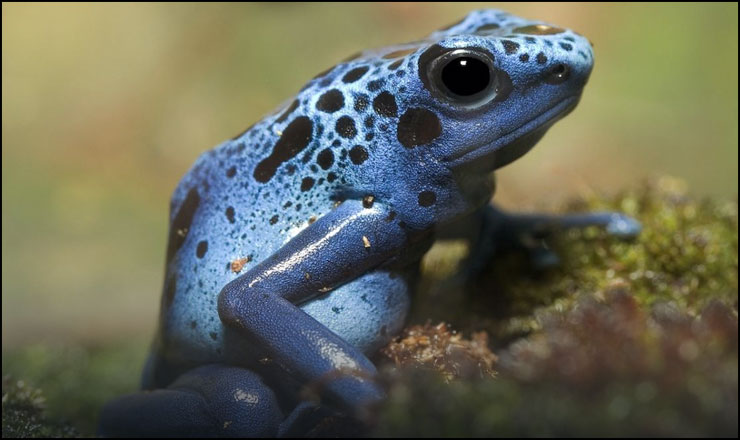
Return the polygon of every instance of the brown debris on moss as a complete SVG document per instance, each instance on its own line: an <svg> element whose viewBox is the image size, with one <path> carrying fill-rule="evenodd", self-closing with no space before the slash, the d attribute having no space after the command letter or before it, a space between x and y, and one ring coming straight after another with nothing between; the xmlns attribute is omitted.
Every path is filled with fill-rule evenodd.
<svg viewBox="0 0 740 440"><path fill-rule="evenodd" d="M474 332L470 339L465 339L461 334L450 330L444 322L433 326L428 323L424 325L416 325L406 328L401 335L382 350L382 354L400 367L414 367L432 370L441 373L447 381L457 378L471 379L478 378L490 378L496 376L493 367L498 357L488 348L488 336L486 332Z"/></svg>

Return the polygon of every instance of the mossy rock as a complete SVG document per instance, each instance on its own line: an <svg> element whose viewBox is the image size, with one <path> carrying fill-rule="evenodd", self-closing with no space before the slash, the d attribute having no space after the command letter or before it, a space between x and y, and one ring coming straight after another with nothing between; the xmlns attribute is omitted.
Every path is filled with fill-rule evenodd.
<svg viewBox="0 0 740 440"><path fill-rule="evenodd" d="M482 277L472 282L444 282L437 274L448 276L464 261L465 253L456 243L452 252L433 252L425 261L425 286L418 294L413 318L420 322L430 319L452 322L451 327L466 331L487 331L497 359L495 378L471 379L471 375L454 380L431 372L439 369L415 356L419 348L397 339L393 350L405 356L388 356L396 366L388 375L391 386L390 397L381 410L376 435L388 436L737 436L738 329L737 324L737 202L720 203L688 197L680 181L665 178L609 199L597 198L570 203L563 211L589 211L616 210L628 213L643 222L643 232L635 241L620 241L597 229L574 230L554 237L548 242L560 256L563 264L544 273L529 268L525 255L495 259ZM433 325L416 326L415 341L427 334L434 338ZM438 346L436 364L444 364L451 347ZM474 366L482 364L471 354Z"/></svg>

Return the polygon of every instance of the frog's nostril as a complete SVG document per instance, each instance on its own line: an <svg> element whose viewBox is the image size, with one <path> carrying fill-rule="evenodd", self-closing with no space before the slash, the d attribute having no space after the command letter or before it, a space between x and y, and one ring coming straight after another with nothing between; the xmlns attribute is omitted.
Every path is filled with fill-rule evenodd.
<svg viewBox="0 0 740 440"><path fill-rule="evenodd" d="M569 78L571 69L567 64L559 63L554 66L548 71L546 80L544 81L550 84L560 84L564 82Z"/></svg>

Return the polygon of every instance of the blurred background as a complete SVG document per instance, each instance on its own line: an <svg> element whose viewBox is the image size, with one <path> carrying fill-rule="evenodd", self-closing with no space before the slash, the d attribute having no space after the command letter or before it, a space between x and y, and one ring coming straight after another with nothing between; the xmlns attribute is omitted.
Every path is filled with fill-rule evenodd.
<svg viewBox="0 0 740 440"><path fill-rule="evenodd" d="M411 4L2 4L2 351L35 344L96 346L130 340L147 342L155 326L163 274L169 195L199 153L236 134L291 96L312 76L360 49L414 40L455 21L474 8L493 7L576 30L592 39L597 63L578 109L553 128L533 152L500 172L498 200L508 208L522 210L595 191L614 192L654 175L669 174L686 179L693 194L735 199L738 186L738 4Z"/></svg>

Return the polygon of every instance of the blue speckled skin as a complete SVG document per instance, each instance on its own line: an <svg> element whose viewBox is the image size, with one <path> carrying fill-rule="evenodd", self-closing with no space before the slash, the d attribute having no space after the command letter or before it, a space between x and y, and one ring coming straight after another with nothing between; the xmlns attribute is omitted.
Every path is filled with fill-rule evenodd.
<svg viewBox="0 0 740 440"><path fill-rule="evenodd" d="M629 218L609 213L568 217L513 217L485 207L493 192L489 173L526 153L553 123L575 107L594 64L589 40L574 32L493 10L474 11L458 23L417 42L363 52L309 81L295 98L236 137L203 154L178 185L171 200L171 227L160 326L144 376L144 387L157 392L126 396L106 406L101 421L102 434L197 433L208 435L274 435L286 432L280 424L300 402L295 391L303 385L320 384L322 403L348 412L382 398L383 392L373 380L376 370L367 357L389 341L403 326L418 261L433 240L432 232L463 216L479 213L492 225L487 247L495 247L500 235L517 236L521 231L598 224L632 236L640 227ZM459 102L446 96L439 80L440 61L458 48L472 51L488 62L493 78L491 89L473 102ZM253 408L245 412L236 396L248 396Z"/></svg>

